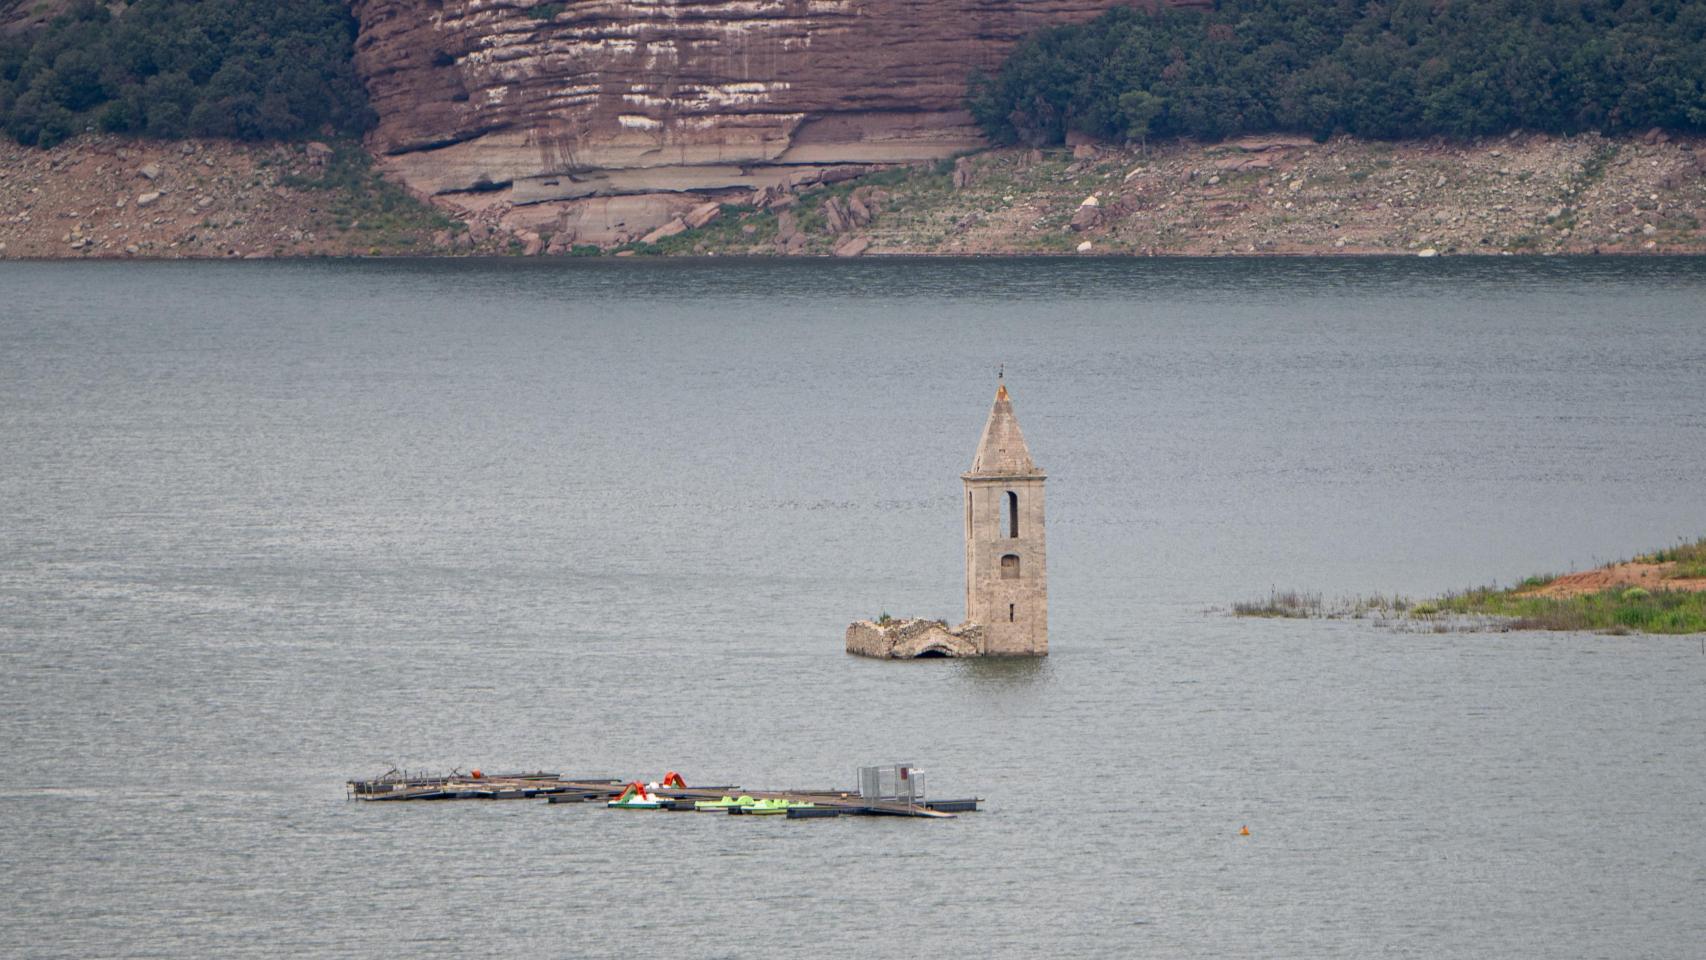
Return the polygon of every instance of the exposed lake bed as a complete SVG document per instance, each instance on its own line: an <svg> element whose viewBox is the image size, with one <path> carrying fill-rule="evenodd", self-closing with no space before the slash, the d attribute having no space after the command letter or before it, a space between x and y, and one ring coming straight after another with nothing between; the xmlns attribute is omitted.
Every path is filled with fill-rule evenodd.
<svg viewBox="0 0 1706 960"><path fill-rule="evenodd" d="M696 956L764 955L829 942L887 956L1693 956L1704 940L1706 665L1695 638L1579 633L1398 634L1361 621L1243 621L1206 608L1279 585L1428 596L1517 572L1588 566L1706 529L1703 259L1355 260L979 260L699 263L468 261L0 264L0 503L0 739L10 892L0 931L38 955L454 955L476 939L490 952L669 949ZM893 609L958 619L962 586L960 486L1002 362L1050 485L1050 656L1045 662L872 662L842 653L845 623ZM988 797L977 816L936 822L631 817L541 804L355 804L342 799L346 777L391 766L682 772L692 781L847 786L855 765L916 760L943 795Z"/></svg>

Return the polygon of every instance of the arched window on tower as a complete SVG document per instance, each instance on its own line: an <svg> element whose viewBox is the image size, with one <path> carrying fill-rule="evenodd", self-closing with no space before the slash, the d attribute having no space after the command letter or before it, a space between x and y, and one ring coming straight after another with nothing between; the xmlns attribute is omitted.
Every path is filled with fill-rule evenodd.
<svg viewBox="0 0 1706 960"><path fill-rule="evenodd" d="M1006 499L1007 506L1008 534L1009 538L1019 538L1019 519L1018 496L1015 491L1008 491Z"/></svg>
<svg viewBox="0 0 1706 960"><path fill-rule="evenodd" d="M1018 579L1020 575L1020 557L1014 554L1008 554L1001 557L1000 562L1000 573L1001 579Z"/></svg>

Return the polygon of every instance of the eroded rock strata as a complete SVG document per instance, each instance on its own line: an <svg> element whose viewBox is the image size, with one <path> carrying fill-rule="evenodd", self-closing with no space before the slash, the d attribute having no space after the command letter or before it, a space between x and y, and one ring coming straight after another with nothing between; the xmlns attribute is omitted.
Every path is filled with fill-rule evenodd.
<svg viewBox="0 0 1706 960"><path fill-rule="evenodd" d="M967 75L975 68L994 69L1014 41L1041 25L1092 18L1117 0L569 0L351 0L361 26L356 59L380 119L372 143L394 172L419 192L459 196L467 205L544 206L531 217L539 224L556 221L596 242L645 233L703 199L685 193L764 189L838 165L905 162L949 156L982 143L962 105Z"/></svg>

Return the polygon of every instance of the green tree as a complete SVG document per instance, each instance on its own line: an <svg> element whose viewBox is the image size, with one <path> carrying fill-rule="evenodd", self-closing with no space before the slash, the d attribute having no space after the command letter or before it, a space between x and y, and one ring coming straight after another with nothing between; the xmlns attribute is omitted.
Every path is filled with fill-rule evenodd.
<svg viewBox="0 0 1706 960"><path fill-rule="evenodd" d="M95 122L103 129L175 138L189 134L255 139L304 137L326 130L358 135L375 119L353 67L354 20L341 0L131 0L115 18L103 3L82 0L46 28L23 38L0 39L0 126L24 143L50 142Z"/></svg>
<svg viewBox="0 0 1706 960"><path fill-rule="evenodd" d="M1283 129L1326 136L1338 130L1369 137L1476 136L1523 128L1568 133L1592 129L1614 132L1655 127L1706 130L1706 3L1652 0L1220 0L1209 10L1162 8L1151 12L1117 7L1090 23L1040 30L1020 43L997 72L973 77L968 107L990 136L1000 141L1055 142L1073 129L1109 137L1189 135L1203 138Z"/></svg>

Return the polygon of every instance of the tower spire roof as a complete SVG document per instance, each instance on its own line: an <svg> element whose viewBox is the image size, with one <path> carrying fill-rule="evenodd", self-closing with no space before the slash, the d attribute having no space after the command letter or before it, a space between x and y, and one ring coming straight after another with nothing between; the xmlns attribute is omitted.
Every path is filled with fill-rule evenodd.
<svg viewBox="0 0 1706 960"><path fill-rule="evenodd" d="M1038 476L1041 472L1033 461L1015 415L1005 383L1001 382L999 386L970 471L966 476Z"/></svg>

